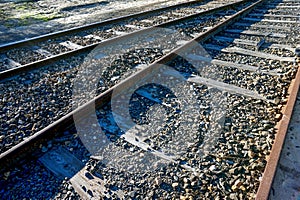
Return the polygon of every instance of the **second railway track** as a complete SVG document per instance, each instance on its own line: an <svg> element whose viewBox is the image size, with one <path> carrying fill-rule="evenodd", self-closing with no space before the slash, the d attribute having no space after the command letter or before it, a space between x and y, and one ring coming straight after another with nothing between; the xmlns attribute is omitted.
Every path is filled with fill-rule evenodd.
<svg viewBox="0 0 300 200"><path fill-rule="evenodd" d="M12 68L24 65L60 54L84 47L93 44L98 44L104 40L122 35L155 25L158 25L170 21L179 22L183 20L177 20L181 18L184 20L184 18L188 19L188 16L197 16L197 13L217 7L220 2L216 1L192 1L194 2L184 3L172 6L148 11L117 18L97 23L69 29L20 41L0 45L0 51L3 52L1 65L2 71L6 68Z"/></svg>
<svg viewBox="0 0 300 200"><path fill-rule="evenodd" d="M267 198L278 157L275 153L280 147L276 134L276 126L279 121L279 133L284 128L283 117L291 115L283 107L293 105L292 92L298 92L300 77L298 70L299 62L296 58L299 27L290 24L297 24L298 13L297 6L291 7L296 1L282 2L265 0L256 2L216 24L210 29L200 33L196 38L174 50L170 49L140 49L130 52L117 59L116 65L124 65L151 64L138 70L120 83L115 82L123 75L117 73L121 68L109 68L116 71L108 76L108 87L98 89L99 96L63 117L67 113L70 100L62 94L57 101L59 90L75 85L67 79L74 78L74 74L63 72L59 76L53 77L51 68L45 68L40 71L30 71L0 84L3 89L2 103L4 107L1 117L3 123L1 128L7 133L1 135L2 155L1 153L2 189L0 193L3 197L24 198L38 195L42 198L105 198L143 199L148 198L179 199L242 199ZM119 105L110 102L114 91L119 95L135 84L152 83L150 74L159 74L169 80L183 79L186 83L177 89L184 91L186 99L200 105L194 112L184 114L184 101L162 86L151 84L138 88L132 95L130 110L131 116L137 124L149 123L148 112L160 112L152 108L156 102L166 110L163 127L134 135L124 133L118 124L123 117L111 111ZM149 173L139 172L136 157L142 159L149 154L168 161L165 166L157 168ZM96 137L105 138L113 145L106 149L101 149L103 156L93 155L92 147L86 148L86 140L97 146L102 143ZM105 137L97 135L88 117L92 113L94 104L101 128ZM53 65L56 68L70 68L69 62L61 61ZM196 42L203 46L207 54L197 54ZM175 69L178 74L167 69L162 70L160 63ZM83 126L81 130L74 126L74 119ZM83 145L79 138L83 134L88 135ZM74 57L72 62L83 63L82 58ZM19 162L24 163L22 167L8 168ZM50 186L44 191L43 182L51 182ZM120 167L111 165L109 161L125 165ZM127 162L123 163L121 155L128 156ZM25 182L29 183L26 189L19 189ZM48 117L57 121L49 125ZM182 28L182 33L189 30L189 26ZM13 99L18 92L22 98ZM44 77L34 84L33 79ZM199 72L195 65L203 66ZM22 137L29 137L19 144ZM24 158L29 159L31 156L31 161L24 162ZM34 110L24 110L24 106ZM135 157L132 162L129 154ZM221 113L222 118L215 114ZM39 102L33 104L31 100ZM269 156L273 161L269 163ZM23 86L18 84L24 81ZM216 124L222 125L220 129Z"/></svg>

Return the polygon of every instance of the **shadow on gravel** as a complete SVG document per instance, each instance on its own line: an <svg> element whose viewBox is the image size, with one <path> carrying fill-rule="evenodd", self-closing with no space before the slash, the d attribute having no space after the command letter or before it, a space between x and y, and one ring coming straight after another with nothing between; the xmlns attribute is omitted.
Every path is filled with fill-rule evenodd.
<svg viewBox="0 0 300 200"><path fill-rule="evenodd" d="M73 6L69 6L62 9L60 10L63 11L71 11L81 9L93 8L94 7L101 6L109 4L109 2L107 1L100 1L102 2L91 3L79 5Z"/></svg>
<svg viewBox="0 0 300 200"><path fill-rule="evenodd" d="M40 0L4 0L3 3L5 3L12 2L16 4L23 3L36 2Z"/></svg>

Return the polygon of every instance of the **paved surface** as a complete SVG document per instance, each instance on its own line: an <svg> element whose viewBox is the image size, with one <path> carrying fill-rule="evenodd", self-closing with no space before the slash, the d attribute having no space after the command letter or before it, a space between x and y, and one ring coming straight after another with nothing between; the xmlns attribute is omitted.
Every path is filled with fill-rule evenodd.
<svg viewBox="0 0 300 200"><path fill-rule="evenodd" d="M287 135L281 155L281 156L274 181L269 199L272 200L300 200L300 90L297 96L297 101L296 101L291 121L289 127Z"/></svg>

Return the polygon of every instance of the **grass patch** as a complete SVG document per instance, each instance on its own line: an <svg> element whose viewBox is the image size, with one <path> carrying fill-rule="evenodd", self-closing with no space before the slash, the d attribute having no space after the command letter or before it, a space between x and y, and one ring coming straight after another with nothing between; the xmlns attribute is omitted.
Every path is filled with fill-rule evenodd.
<svg viewBox="0 0 300 200"><path fill-rule="evenodd" d="M34 9L33 3L23 2L25 3L16 4L15 9L19 11L30 10Z"/></svg>
<svg viewBox="0 0 300 200"><path fill-rule="evenodd" d="M40 20L46 22L53 19L61 17L62 16L52 13L54 14L38 14L31 17L36 20Z"/></svg>
<svg viewBox="0 0 300 200"><path fill-rule="evenodd" d="M26 13L18 17L11 18L7 18L3 24L5 26L8 28L19 26L24 26L36 23L45 22L49 21L53 19L63 17L60 15L55 13L47 14L38 14L30 13Z"/></svg>
<svg viewBox="0 0 300 200"><path fill-rule="evenodd" d="M47 14L37 14L31 13L27 13L23 15L21 15L19 19L23 21L44 21L44 22L57 18L61 17L62 16L55 13Z"/></svg>

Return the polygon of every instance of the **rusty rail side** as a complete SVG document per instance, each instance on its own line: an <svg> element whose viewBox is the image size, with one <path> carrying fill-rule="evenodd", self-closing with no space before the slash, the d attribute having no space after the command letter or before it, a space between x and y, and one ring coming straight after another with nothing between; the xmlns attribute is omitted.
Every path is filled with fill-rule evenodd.
<svg viewBox="0 0 300 200"><path fill-rule="evenodd" d="M275 138L267 164L264 171L263 175L256 197L257 200L267 200L269 195L269 194L272 184L276 171L277 165L279 161L281 152L285 139L289 124L290 120L292 116L294 105L296 101L297 95L299 89L300 81L300 64L298 64L298 70L295 79L293 79L288 91L290 95L289 95L287 103L285 107L283 108L282 117L277 126L278 128Z"/></svg>

